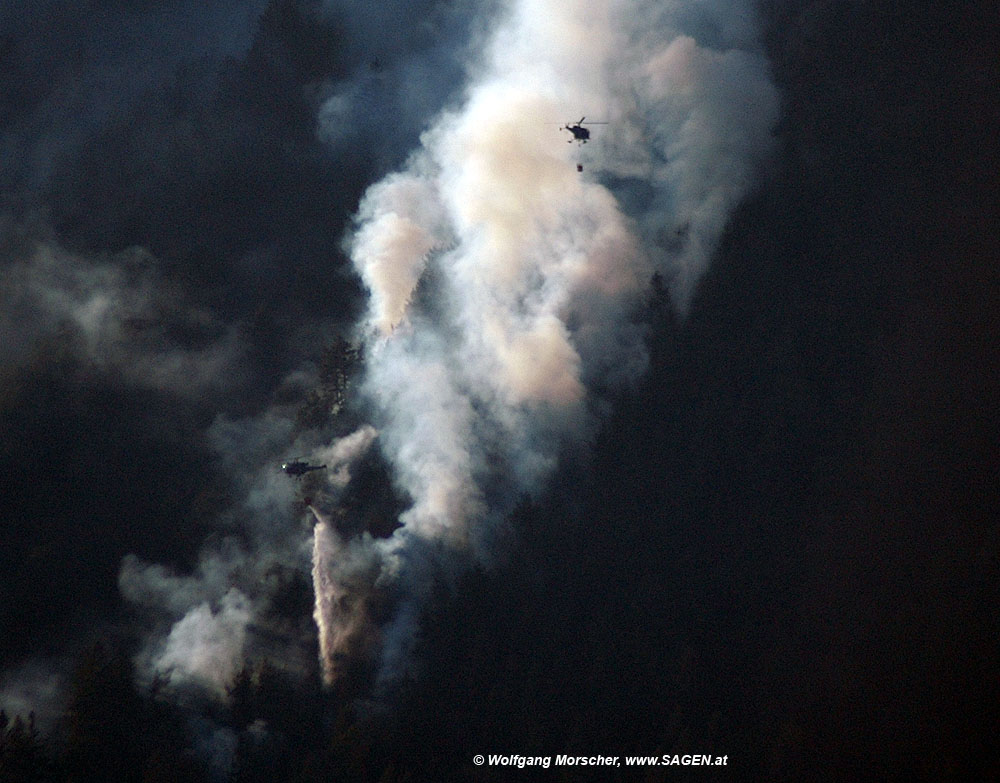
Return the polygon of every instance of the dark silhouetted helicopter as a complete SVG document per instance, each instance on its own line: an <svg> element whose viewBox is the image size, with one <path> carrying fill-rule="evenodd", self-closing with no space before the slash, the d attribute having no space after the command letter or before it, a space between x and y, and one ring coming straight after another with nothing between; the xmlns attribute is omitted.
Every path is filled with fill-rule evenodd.
<svg viewBox="0 0 1000 783"><path fill-rule="evenodd" d="M306 461L294 460L292 461L283 463L281 466L282 471L291 476L300 477L311 471L326 469L326 465L309 465Z"/></svg>
<svg viewBox="0 0 1000 783"><path fill-rule="evenodd" d="M584 126L585 117L581 117L580 121L576 123L568 123L559 129L572 132L573 138L568 140L568 143L572 143L574 140L581 144L587 142L590 137L590 130ZM609 124L606 122L593 122L589 125L605 124Z"/></svg>

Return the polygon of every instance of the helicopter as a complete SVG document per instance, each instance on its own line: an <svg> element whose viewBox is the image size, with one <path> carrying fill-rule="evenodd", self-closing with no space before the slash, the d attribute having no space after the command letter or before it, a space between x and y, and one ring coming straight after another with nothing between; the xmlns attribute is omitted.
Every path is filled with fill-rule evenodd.
<svg viewBox="0 0 1000 783"><path fill-rule="evenodd" d="M559 130L569 130L574 137L566 142L571 144L574 140L581 144L587 142L590 137L590 130L584 126L585 117L581 117L579 121L575 123L567 123ZM607 122L591 122L590 125L603 125L608 124Z"/></svg>
<svg viewBox="0 0 1000 783"><path fill-rule="evenodd" d="M326 469L326 465L311 465L304 461L297 459L289 462L282 463L281 470L291 476L300 477L311 471Z"/></svg>

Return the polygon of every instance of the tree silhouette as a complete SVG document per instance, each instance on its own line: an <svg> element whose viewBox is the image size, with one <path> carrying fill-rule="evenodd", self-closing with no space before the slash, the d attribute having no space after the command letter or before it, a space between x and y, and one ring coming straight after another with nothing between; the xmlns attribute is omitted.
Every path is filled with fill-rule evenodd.
<svg viewBox="0 0 1000 783"><path fill-rule="evenodd" d="M19 714L11 722L6 713L0 710L0 781L7 783L40 783L53 780L51 764L44 751L35 722L34 713L30 713L27 722Z"/></svg>

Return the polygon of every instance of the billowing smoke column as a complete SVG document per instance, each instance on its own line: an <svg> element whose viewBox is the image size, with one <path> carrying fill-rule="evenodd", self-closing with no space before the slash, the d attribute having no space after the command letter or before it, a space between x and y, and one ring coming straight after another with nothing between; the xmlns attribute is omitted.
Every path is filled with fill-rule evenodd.
<svg viewBox="0 0 1000 783"><path fill-rule="evenodd" d="M394 614L380 629L383 679L391 680L406 663L412 624L429 588L431 565L490 558L491 533L516 496L539 487L569 439L587 434L600 392L631 382L647 362L635 313L653 271L661 271L683 313L734 206L745 195L768 149L778 104L745 2L627 2L615 0L516 0L495 31L481 61L472 70L463 105L438 117L403 170L370 187L360 206L350 254L371 296L362 331L367 344L364 389L378 411L379 442L400 486L413 500L394 536L385 540L359 539L346 547L322 518L316 526L314 573L325 672L332 679L337 656L348 652L367 622L363 600L349 600L349 584L362 571L365 588L392 592ZM567 144L558 126L583 114L608 122L585 148ZM583 176L574 164L581 154L587 165Z"/></svg>

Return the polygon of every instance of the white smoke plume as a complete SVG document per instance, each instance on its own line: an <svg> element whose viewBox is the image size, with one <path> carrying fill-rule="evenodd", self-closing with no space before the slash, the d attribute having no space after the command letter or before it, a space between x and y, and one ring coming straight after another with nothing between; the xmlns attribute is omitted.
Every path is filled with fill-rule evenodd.
<svg viewBox="0 0 1000 783"><path fill-rule="evenodd" d="M489 561L492 529L519 493L536 490L552 470L561 447L590 431L602 392L634 381L646 365L641 329L634 316L654 270L665 276L679 311L685 311L735 206L746 195L768 154L779 104L757 41L752 9L746 2L625 2L621 0L515 0L496 28L480 62L472 65L463 103L438 117L405 167L367 190L350 245L351 257L371 296L362 331L367 342L364 390L376 405L379 442L400 487L414 500L391 539L338 542L324 520L316 524L314 573L326 671L358 626L358 607L342 608L356 563L378 563L378 586L397 591L396 615L382 629L382 677L391 680L404 662L432 560L451 551ZM567 143L558 126L582 115L604 122L586 148Z"/></svg>
<svg viewBox="0 0 1000 783"><path fill-rule="evenodd" d="M138 677L147 684L156 678L169 685L182 687L193 685L222 696L246 657L249 625L261 611L234 582L251 582L246 576L253 563L236 547L231 545L203 556L194 574L178 575L162 565L145 563L133 555L125 556L119 576L119 589L129 602L169 618L163 634L151 637L136 659Z"/></svg>
<svg viewBox="0 0 1000 783"><path fill-rule="evenodd" d="M251 612L249 601L238 589L232 588L224 595L216 609L205 601L189 611L174 625L155 663L157 670L165 672L169 682L194 679L222 694L233 679L243 660L243 654Z"/></svg>

